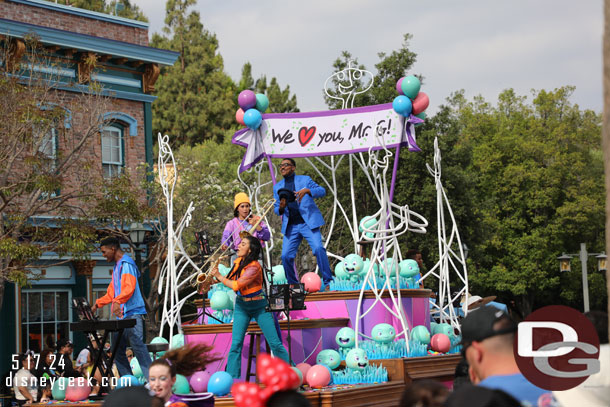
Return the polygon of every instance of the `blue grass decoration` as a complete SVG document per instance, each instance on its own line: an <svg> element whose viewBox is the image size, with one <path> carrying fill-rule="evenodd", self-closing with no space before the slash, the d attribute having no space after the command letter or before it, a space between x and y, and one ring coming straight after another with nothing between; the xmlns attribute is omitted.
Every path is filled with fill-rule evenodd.
<svg viewBox="0 0 610 407"><path fill-rule="evenodd" d="M451 342L451 347L448 353L449 354L453 354L460 353L462 349L462 345L460 344L461 340L461 336L454 336L450 338Z"/></svg>
<svg viewBox="0 0 610 407"><path fill-rule="evenodd" d="M343 370L336 371L332 371L332 384L347 384L370 383L379 383L388 381L388 375L387 370L381 365L376 366L374 365L369 365L362 371L354 370L347 368Z"/></svg>
<svg viewBox="0 0 610 407"><path fill-rule="evenodd" d="M213 311L212 314L214 317L222 321L222 324L223 323L228 324L232 322L233 318L233 311L231 310L224 310L220 311ZM206 323L209 324L220 324L221 322L219 322L213 318L208 317Z"/></svg>
<svg viewBox="0 0 610 407"><path fill-rule="evenodd" d="M358 291L362 289L363 284L363 280L353 281L347 279L335 278L330 284L330 291ZM399 277L399 283L400 289L411 289L420 288L415 283L414 278L407 278ZM378 289L384 285L386 280L385 277L376 276L375 279L376 285ZM394 279L390 279L390 286L392 289L396 289L396 284ZM366 285L366 289L372 289L372 285L369 281Z"/></svg>

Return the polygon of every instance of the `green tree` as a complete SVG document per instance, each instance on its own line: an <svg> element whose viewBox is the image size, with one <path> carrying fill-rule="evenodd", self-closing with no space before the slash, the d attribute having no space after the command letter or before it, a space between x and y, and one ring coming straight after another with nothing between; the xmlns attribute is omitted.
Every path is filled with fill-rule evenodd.
<svg viewBox="0 0 610 407"><path fill-rule="evenodd" d="M215 35L204 29L198 12L187 12L196 0L168 0L166 7L166 17L163 35L154 34L151 46L180 52L180 56L173 67L163 67L156 86L158 99L153 105L153 128L171 137L172 145L177 146L184 144L194 145L205 140L223 141L225 130L236 127L234 115L236 110L235 99L235 86L230 77L224 73L223 60L218 51L218 42Z"/></svg>
<svg viewBox="0 0 610 407"><path fill-rule="evenodd" d="M267 86L267 76L263 75L255 81L252 76L252 65L248 62L242 67L242 75L239 84L239 91L246 89L250 89L257 93L263 93L269 98L269 107L267 112L276 113L298 112L297 101L296 95L290 95L290 88L288 84L283 91L275 77L273 77Z"/></svg>
<svg viewBox="0 0 610 407"><path fill-rule="evenodd" d="M574 88L564 87L550 92L542 90L535 93L531 104L510 89L501 93L496 107L479 98L462 106L457 113L462 126L461 137L472 149L472 161L469 169L476 183L475 214L480 224L480 233L474 246L470 274L473 287L490 292L502 293L509 297L514 297L521 312L526 315L536 306L562 301L578 308L582 301L577 284L572 284L581 274L559 275L556 257L562 252L577 252L579 242L588 242L590 250L602 251L604 239L604 201L603 162L600 142L601 120L599 115L589 110L582 110L568 101ZM601 295L593 299L592 308L600 308L608 298ZM593 287L598 279L592 279Z"/></svg>

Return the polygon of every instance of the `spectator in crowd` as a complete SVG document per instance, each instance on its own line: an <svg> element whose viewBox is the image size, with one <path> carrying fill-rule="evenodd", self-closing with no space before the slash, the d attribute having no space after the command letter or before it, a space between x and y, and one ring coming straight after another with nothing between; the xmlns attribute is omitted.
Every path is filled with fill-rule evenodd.
<svg viewBox="0 0 610 407"><path fill-rule="evenodd" d="M470 378L473 384L492 389L498 389L506 392L522 402L527 402L535 406L540 396L548 394L549 392L530 383L520 372L514 357L513 347L514 335L518 327L511 318L504 312L494 307L481 307L469 313L462 323L462 352L469 364Z"/></svg>
<svg viewBox="0 0 610 407"><path fill-rule="evenodd" d="M60 376L65 377L82 377L82 374L75 370L73 362L71 358L74 349L71 341L66 338L60 338L57 343L56 367L56 371Z"/></svg>
<svg viewBox="0 0 610 407"><path fill-rule="evenodd" d="M31 371L36 377L38 381L39 392L38 393L38 400L44 402L51 398L51 380L57 377L55 370L56 366L55 355L52 348L44 348L40 355L38 363L38 367L34 370Z"/></svg>
<svg viewBox="0 0 610 407"><path fill-rule="evenodd" d="M440 382L433 380L424 380L415 382L406 388L402 395L399 407L442 407L449 394L449 389Z"/></svg>
<svg viewBox="0 0 610 407"><path fill-rule="evenodd" d="M15 397L19 406L29 405L37 401L38 393L37 378L30 372L35 366L34 354L32 351L28 351L18 357L22 367L18 370L13 379L13 385Z"/></svg>
<svg viewBox="0 0 610 407"><path fill-rule="evenodd" d="M468 361L463 357L456 366L454 375L453 388L454 391L461 387L462 385L467 384L471 384L470 380L469 371L469 366Z"/></svg>
<svg viewBox="0 0 610 407"><path fill-rule="evenodd" d="M446 407L524 407L526 404L522 404L512 396L504 391L497 389L491 389L480 386L474 386L470 384L465 384L458 390L450 394L444 405ZM537 402L532 406L538 406ZM529 407L533 405L527 404Z"/></svg>
<svg viewBox="0 0 610 407"><path fill-rule="evenodd" d="M311 404L307 398L302 394L295 390L289 390L285 391L280 391L275 393L267 400L266 407L311 407Z"/></svg>

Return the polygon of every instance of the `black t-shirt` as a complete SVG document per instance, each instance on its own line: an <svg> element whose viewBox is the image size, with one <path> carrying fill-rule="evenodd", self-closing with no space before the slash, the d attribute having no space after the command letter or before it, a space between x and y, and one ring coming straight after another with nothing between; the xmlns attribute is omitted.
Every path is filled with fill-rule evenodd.
<svg viewBox="0 0 610 407"><path fill-rule="evenodd" d="M67 377L82 377L82 374L75 370L73 364L72 360L64 354L58 353L56 357L56 361L57 371L60 376Z"/></svg>

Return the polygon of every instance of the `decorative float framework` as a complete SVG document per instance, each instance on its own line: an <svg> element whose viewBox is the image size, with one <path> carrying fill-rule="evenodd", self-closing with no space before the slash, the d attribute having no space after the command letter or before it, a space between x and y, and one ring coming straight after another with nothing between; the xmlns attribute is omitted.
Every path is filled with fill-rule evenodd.
<svg viewBox="0 0 610 407"><path fill-rule="evenodd" d="M249 126L235 133L232 143L246 147L246 152L236 174L252 199L254 212L261 207L263 188L276 181L276 170L271 158L302 157L319 176L333 200L332 215L325 240L326 246L330 240L339 216L343 217L354 241L354 253L358 252L358 244L363 242L371 247L371 256L360 292L358 314L354 323L357 347L359 337L369 338L359 330L360 320L374 310L388 312L402 327L396 338L404 336L408 347L410 325L402 308L399 284L393 289L390 280L399 281L399 262L403 260L397 237L409 232L426 233L427 220L406 205L399 205L393 202L400 153L403 146L414 152L421 151L416 143L415 125L423 122L412 108L417 103L425 109L428 103L427 96L419 91L419 81L412 100L401 94L392 103L354 108L354 97L369 90L374 81L373 73L353 67L351 61L347 68L332 75L324 82L327 96L341 101L341 110L263 115L253 107L260 108L261 100L255 100L248 111L238 110L236 117L239 122ZM462 295L468 296L468 285L465 256L453 214L441 181L441 155L435 138L434 169L427 167L435 181L437 193L437 211L439 262L420 278L420 282L432 274L439 279L439 297L433 306L441 322L450 322L458 331L457 314L452 304ZM184 278L191 268L199 269L183 247L181 235L190 220L194 208L192 202L177 226L173 227L173 192L177 176L175 170L170 174L167 168L174 160L167 138L159 135L159 168L160 180L167 203L168 223L168 255L161 271L159 294L165 287L161 332L167 323L172 338L174 327L181 333L180 308L196 291L180 299L177 292L191 280ZM357 214L354 184L355 174L359 169L365 175L380 209L372 214ZM349 171L350 189L349 200L352 210L349 214L343 194L338 190L337 171L346 161ZM378 264L386 280L378 286L374 264ZM364 293L370 289L376 298L364 308ZM452 274L457 275L458 293L452 295L450 284ZM254 181L249 184L244 181L241 174L246 171L254 173ZM265 253L267 264L271 264L270 253L274 243L272 238ZM445 210L450 214L451 232L446 233ZM331 175L328 179L319 168L325 168ZM330 89L330 83L338 83L334 93ZM365 216L375 222L358 222ZM342 260L341 256L328 252L329 256ZM391 302L382 301L382 296L389 295ZM263 101L261 111L266 110L268 103ZM362 79L369 77L369 81L362 87ZM400 94L400 85L404 78L397 85ZM392 169L389 183L390 164ZM270 176L266 179L267 168Z"/></svg>

